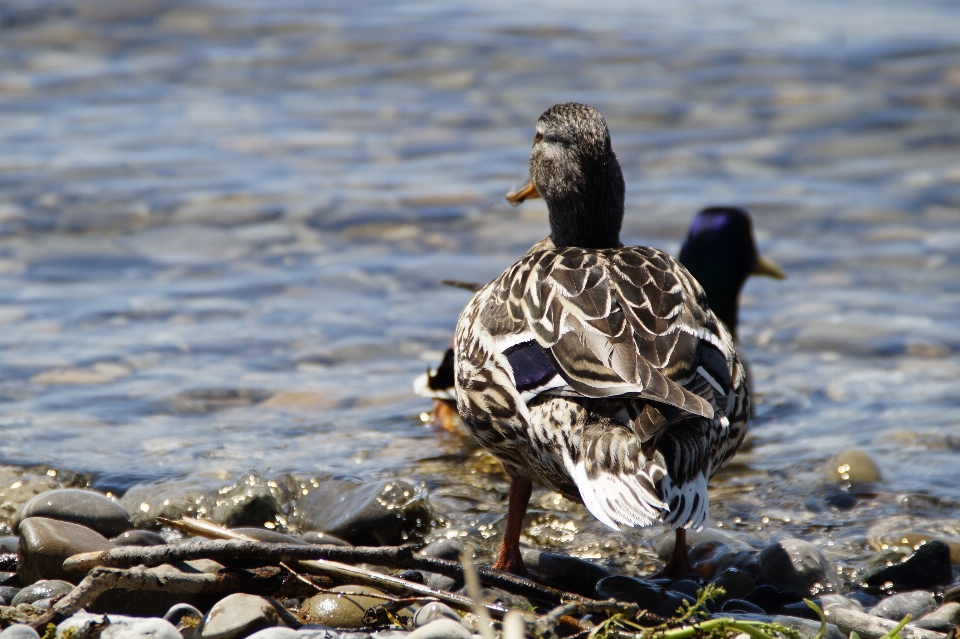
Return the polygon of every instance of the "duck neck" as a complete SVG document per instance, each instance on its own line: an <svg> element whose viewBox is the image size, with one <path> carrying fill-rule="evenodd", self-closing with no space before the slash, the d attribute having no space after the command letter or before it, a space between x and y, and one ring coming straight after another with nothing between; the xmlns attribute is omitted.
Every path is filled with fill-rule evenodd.
<svg viewBox="0 0 960 639"><path fill-rule="evenodd" d="M620 234L624 213L624 184L619 165L614 162L612 166L605 167L591 183L579 185L560 196L547 199L552 242L559 248L567 246L598 249L620 247Z"/></svg>

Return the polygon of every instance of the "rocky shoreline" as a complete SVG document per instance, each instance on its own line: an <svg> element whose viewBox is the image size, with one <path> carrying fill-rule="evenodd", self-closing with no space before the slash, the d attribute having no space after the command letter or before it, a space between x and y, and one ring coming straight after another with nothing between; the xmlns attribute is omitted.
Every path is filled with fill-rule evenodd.
<svg viewBox="0 0 960 639"><path fill-rule="evenodd" d="M86 488L66 474L21 472L18 479L5 485L2 522L9 534L0 538L3 565L0 616L2 639L38 637L128 639L147 637L169 639L361 639L370 636L386 639L467 639L484 635L481 619L467 607L453 608L471 594L458 563L467 547L455 538L419 543L433 522L425 491L401 479L364 484L335 478L299 487L295 479L264 480L253 475L216 490L185 489L174 482L133 486L121 498ZM938 539L922 540L910 554L891 548L876 552L851 582L815 546L801 539L783 539L758 550L727 530L707 529L689 533L696 580L642 579L581 558L527 549L524 559L538 581L581 601L609 601L641 610L638 624L655 627L695 602L705 586L722 589L710 600L702 601L702 617L781 625L811 639L820 632L820 616L803 601L811 597L828 621L826 636L838 639L854 631L863 639L879 639L908 615L911 620L899 633L905 639L940 639L960 627L960 586L951 566L951 545ZM113 575L126 587L110 587L53 626L34 627L86 587L94 571L67 571L63 561L76 555L128 548L186 548L197 541L173 527L159 525L156 519L196 516L277 549L301 549L311 544L319 559L336 552L374 558L357 569L393 576L402 588L389 591L338 574L297 579L281 561L197 558ZM521 610L526 616L529 635L563 598L488 580L490 569L480 569L485 581L480 598L495 611ZM595 612L563 617L566 621L545 634L560 636L586 635L605 623L606 616ZM408 564L377 565L376 549L398 548ZM403 590L402 584L449 594L453 606ZM671 553L670 536L663 537L654 550L663 557ZM299 494L295 509L286 505Z"/></svg>

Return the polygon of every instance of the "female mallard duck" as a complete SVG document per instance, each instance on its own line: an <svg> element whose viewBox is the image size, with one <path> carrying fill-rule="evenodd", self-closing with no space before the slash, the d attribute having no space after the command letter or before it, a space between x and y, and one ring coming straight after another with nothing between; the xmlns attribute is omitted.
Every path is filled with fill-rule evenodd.
<svg viewBox="0 0 960 639"><path fill-rule="evenodd" d="M778 264L760 254L754 239L750 214L742 208L717 206L704 209L694 217L679 255L679 261L698 281L706 294L710 310L727 326L736 342L738 325L739 294L746 280L752 275L783 279L787 277ZM434 422L451 432L456 432L453 363L453 347L447 349L438 367L418 376L414 382L414 393L434 400ZM530 182L507 194L507 199L516 204L524 200L540 197ZM444 281L461 288L477 292L483 285ZM747 370L748 387L752 387L747 362L741 354L741 361Z"/></svg>
<svg viewBox="0 0 960 639"><path fill-rule="evenodd" d="M709 309L704 291L689 272L667 254L648 247L622 247L619 236L624 210L624 183L603 116L591 107L571 103L553 106L540 117L530 159L531 186L547 203L551 233L504 273L477 292L460 315L454 341L454 372L458 411L475 438L502 461L511 479L507 527L496 568L524 574L518 539L533 482L582 501L594 516L613 528L661 523L677 530L677 546L666 572L686 571L685 528L702 526L708 514L707 480L737 449L744 438L751 401L731 334Z"/></svg>

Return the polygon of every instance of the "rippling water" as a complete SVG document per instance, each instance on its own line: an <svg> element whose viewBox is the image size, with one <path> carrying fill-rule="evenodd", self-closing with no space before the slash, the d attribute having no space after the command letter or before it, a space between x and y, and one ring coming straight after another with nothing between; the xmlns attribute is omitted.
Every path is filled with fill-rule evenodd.
<svg viewBox="0 0 960 639"><path fill-rule="evenodd" d="M411 395L410 382L445 347L466 293L437 285L443 277L486 282L546 233L546 209L537 201L513 210L503 204L503 193L524 177L535 118L555 101L586 101L605 113L627 182L626 240L676 251L694 212L710 204L737 204L753 211L762 251L786 266L788 281L750 281L742 299L741 336L758 381L759 403L749 446L714 484L712 522L743 530L752 541L799 533L855 559L878 526L960 537L960 172L960 8L953 2L788 2L612 3L551 2L523 7L507 2L392 3L23 1L0 4L0 460L87 472L101 489L120 491L138 481L179 477L228 480L243 472L410 477L426 482L440 518L481 542L503 514L504 477L464 439L420 423L428 403ZM528 538L587 555L630 554L617 535L584 517L581 507L540 494ZM863 448L878 461L884 480L850 509L835 508L821 468L838 450Z"/></svg>

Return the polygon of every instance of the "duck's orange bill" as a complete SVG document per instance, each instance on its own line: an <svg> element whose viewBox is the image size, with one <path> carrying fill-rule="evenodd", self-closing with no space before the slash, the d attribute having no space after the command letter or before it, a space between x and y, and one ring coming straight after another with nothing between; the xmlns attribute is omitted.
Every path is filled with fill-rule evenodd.
<svg viewBox="0 0 960 639"><path fill-rule="evenodd" d="M529 178L523 184L510 190L505 196L506 200L512 204L517 205L528 199L533 199L538 198L541 196Z"/></svg>

